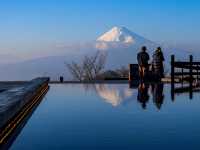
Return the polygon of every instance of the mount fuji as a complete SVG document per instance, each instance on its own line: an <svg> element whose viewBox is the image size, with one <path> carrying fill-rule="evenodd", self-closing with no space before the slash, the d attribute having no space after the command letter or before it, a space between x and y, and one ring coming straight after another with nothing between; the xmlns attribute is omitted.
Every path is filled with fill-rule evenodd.
<svg viewBox="0 0 200 150"><path fill-rule="evenodd" d="M143 40L145 40L141 37L140 37L129 30L127 28L123 27L113 27L112 29L101 36L97 39L97 41L104 42L120 42L130 44L137 42L135 41L136 39L134 38L137 38Z"/></svg>
<svg viewBox="0 0 200 150"><path fill-rule="evenodd" d="M70 75L66 66L65 63L70 63L73 61L80 62L83 57L87 55L91 55L97 51L104 53L106 53L107 57L106 62L106 69L116 69L122 66L127 66L131 63L137 63L137 54L142 46L146 46L151 57L153 52L156 47L160 46L160 45L145 38L131 31L125 27L113 27L112 29L97 38L94 42L90 42L89 44L82 45L78 47L74 46L74 48L70 47L70 49L66 48L65 52L59 55L55 55L50 57L45 57L38 59L29 60L24 62L18 63L14 63L6 65L4 64L0 65L0 80L29 80L36 77L41 76L49 76L53 80L57 80L59 76L63 75L65 79L71 79ZM166 64L168 64L170 55L175 54L181 58L182 58L189 53L179 50L173 50L165 48L163 49L166 61ZM69 51L73 51L73 53L66 53Z"/></svg>
<svg viewBox="0 0 200 150"><path fill-rule="evenodd" d="M137 46L137 47L142 45L146 45L151 47L157 45L149 40L131 31L125 27L113 27L113 28L98 38L97 37L96 44L96 48L99 49L105 49L121 47Z"/></svg>

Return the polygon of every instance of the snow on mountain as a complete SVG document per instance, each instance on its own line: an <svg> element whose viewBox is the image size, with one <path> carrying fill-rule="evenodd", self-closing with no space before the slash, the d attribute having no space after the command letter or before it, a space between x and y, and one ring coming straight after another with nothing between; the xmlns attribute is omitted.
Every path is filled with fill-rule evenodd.
<svg viewBox="0 0 200 150"><path fill-rule="evenodd" d="M148 40L141 36L131 31L125 27L113 27L113 28L98 38L97 37L96 44L96 48L101 50L105 50L111 48L116 48L121 47L119 48L133 46L137 47L145 44L146 45L155 45L155 43L154 43L149 40Z"/></svg>
<svg viewBox="0 0 200 150"><path fill-rule="evenodd" d="M131 31L130 32L127 28L123 27L113 27L112 29L101 36L97 39L97 41L102 42L119 42L131 44L135 42L135 40L134 36Z"/></svg>

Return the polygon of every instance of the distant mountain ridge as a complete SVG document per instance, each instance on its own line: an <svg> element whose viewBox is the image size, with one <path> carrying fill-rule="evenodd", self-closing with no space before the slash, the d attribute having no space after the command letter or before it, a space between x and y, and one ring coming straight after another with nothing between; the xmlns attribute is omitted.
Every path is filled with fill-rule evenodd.
<svg viewBox="0 0 200 150"><path fill-rule="evenodd" d="M150 55L152 55L153 51L160 45L145 38L131 31L125 27L113 27L113 28L101 36L96 39L95 41L78 48L79 49L74 49L72 54L64 54L57 56L46 57L38 59L35 59L19 63L15 63L7 65L0 65L0 80L29 80L36 77L41 76L48 76L55 80L59 79L59 76L64 76L65 79L71 79L69 72L65 64L73 61L80 62L82 58L86 55L91 55L97 51L101 51L107 54L106 69L114 69L118 68L122 66L127 66L131 63L137 63L136 57L138 52L142 46L146 46ZM180 50L167 49L163 49L166 60L166 66L169 66L169 59L171 54L175 54L179 57L182 58L188 55L188 53ZM66 49L67 52L70 49Z"/></svg>

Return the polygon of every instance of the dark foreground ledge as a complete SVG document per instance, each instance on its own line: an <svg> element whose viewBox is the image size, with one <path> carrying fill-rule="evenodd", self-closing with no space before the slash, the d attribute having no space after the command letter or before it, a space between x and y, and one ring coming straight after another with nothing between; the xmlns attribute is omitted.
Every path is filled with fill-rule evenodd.
<svg viewBox="0 0 200 150"><path fill-rule="evenodd" d="M0 148L3 146L17 127L29 113L34 107L42 98L42 97L48 90L48 85L49 79L47 78L37 78L35 79L30 81L23 84L16 85L10 88L6 89L0 93Z"/></svg>

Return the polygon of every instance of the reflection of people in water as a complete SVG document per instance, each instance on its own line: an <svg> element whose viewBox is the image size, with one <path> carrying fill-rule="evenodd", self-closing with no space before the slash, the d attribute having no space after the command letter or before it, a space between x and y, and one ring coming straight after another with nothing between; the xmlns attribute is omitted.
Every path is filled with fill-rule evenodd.
<svg viewBox="0 0 200 150"><path fill-rule="evenodd" d="M141 83L138 88L138 93L137 100L142 104L142 108L145 109L146 109L146 103L147 103L149 99L149 95L148 92L149 86L147 84Z"/></svg>
<svg viewBox="0 0 200 150"><path fill-rule="evenodd" d="M153 100L157 108L160 110L164 100L163 88L163 84L161 83L157 84L152 84L152 92Z"/></svg>

